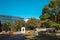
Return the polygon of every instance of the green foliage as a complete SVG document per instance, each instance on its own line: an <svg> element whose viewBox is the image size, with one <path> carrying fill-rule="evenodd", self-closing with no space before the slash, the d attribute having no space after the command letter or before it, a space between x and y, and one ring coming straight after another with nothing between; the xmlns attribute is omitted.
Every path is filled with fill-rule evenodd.
<svg viewBox="0 0 60 40"><path fill-rule="evenodd" d="M10 22L6 22L5 24L4 22L3 29L5 31L11 30L10 25L11 27L11 23Z"/></svg>
<svg viewBox="0 0 60 40"><path fill-rule="evenodd" d="M51 17L49 14L45 13L40 17L42 19L40 20L44 20L47 19Z"/></svg>
<svg viewBox="0 0 60 40"><path fill-rule="evenodd" d="M57 15L59 11L57 10L59 10L60 2L59 0L53 1L54 0L50 1L50 3L43 8L42 12L42 14L43 12L42 17L43 15L48 13L49 14L54 15L55 12L55 17Z"/></svg>
<svg viewBox="0 0 60 40"><path fill-rule="evenodd" d="M21 30L21 26L22 28L25 24L26 23L22 20L18 20L13 23L13 24L9 22L8 21L3 24L3 30L6 31L20 31Z"/></svg>
<svg viewBox="0 0 60 40"><path fill-rule="evenodd" d="M41 20L40 23L41 23L41 27L48 28L49 26L50 20L48 19L44 19L46 20Z"/></svg>
<svg viewBox="0 0 60 40"><path fill-rule="evenodd" d="M14 23L14 27L16 31L20 31L21 30L21 26L22 28L25 24L26 23L22 20L18 20Z"/></svg>
<svg viewBox="0 0 60 40"><path fill-rule="evenodd" d="M50 22L50 27L58 29L60 29L60 24L53 22L51 24Z"/></svg>
<svg viewBox="0 0 60 40"><path fill-rule="evenodd" d="M60 9L60 0L51 0L49 4L44 7L42 11L42 15L40 17L41 21L40 19L41 23L41 25L44 27L49 27L47 28L51 27L55 28L60 29L60 24L56 22L57 20L57 16L59 12L60 14L59 9L60 11L59 7Z"/></svg>
<svg viewBox="0 0 60 40"><path fill-rule="evenodd" d="M36 28L36 27L40 27L40 23L39 20L35 19L36 18L33 18L29 19L26 23L27 28L32 30Z"/></svg>

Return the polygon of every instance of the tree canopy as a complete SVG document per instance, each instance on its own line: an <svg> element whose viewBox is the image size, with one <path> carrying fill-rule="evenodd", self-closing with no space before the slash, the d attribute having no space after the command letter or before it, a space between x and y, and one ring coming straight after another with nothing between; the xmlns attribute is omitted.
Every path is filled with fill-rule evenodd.
<svg viewBox="0 0 60 40"><path fill-rule="evenodd" d="M60 13L59 9L60 11L60 0L51 0L49 4L45 6L42 10L42 15L40 17L41 25L43 25L45 27L49 27L60 28L59 20L58 17L59 12ZM58 20L57 21L57 19L58 19Z"/></svg>
<svg viewBox="0 0 60 40"><path fill-rule="evenodd" d="M29 27L27 28L32 30L35 29L36 27L40 27L40 21L34 18L31 18L26 22L26 26Z"/></svg>

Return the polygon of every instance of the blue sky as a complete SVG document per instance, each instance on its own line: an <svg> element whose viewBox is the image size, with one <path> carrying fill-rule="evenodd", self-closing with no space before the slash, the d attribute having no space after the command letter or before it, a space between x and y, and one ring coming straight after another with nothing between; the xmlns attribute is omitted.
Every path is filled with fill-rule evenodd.
<svg viewBox="0 0 60 40"><path fill-rule="evenodd" d="M32 18L30 17L34 18L37 18L37 20L42 13L42 8L50 2L50 0L0 0L0 14L4 15L15 16L21 17L24 18Z"/></svg>

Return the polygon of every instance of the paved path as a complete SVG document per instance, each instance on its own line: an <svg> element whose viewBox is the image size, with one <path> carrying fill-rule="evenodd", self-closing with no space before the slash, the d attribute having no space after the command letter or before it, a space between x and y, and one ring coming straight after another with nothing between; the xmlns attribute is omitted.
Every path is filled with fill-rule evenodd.
<svg viewBox="0 0 60 40"><path fill-rule="evenodd" d="M23 36L25 35L19 34L18 35L14 35L14 36L7 37L3 35L0 35L0 38L3 38L0 40L24 40L25 37Z"/></svg>

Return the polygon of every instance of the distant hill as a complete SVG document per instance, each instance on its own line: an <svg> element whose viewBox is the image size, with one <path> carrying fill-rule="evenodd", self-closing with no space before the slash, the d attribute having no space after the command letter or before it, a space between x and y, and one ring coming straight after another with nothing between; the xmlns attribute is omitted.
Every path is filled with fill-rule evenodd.
<svg viewBox="0 0 60 40"><path fill-rule="evenodd" d="M4 15L0 15L0 19L2 22L3 23L7 21L13 22L17 20L24 20L24 18L13 16Z"/></svg>

